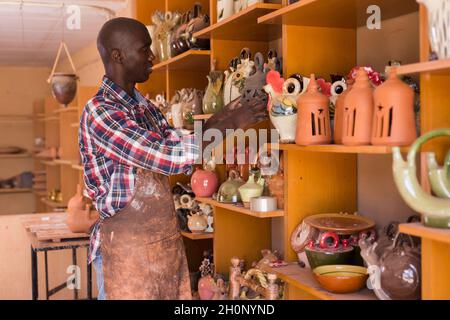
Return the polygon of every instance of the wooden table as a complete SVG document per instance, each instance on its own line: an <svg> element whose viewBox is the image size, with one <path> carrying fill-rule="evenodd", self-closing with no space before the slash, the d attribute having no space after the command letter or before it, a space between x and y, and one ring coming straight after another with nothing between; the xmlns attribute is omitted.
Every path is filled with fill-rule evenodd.
<svg viewBox="0 0 450 320"><path fill-rule="evenodd" d="M65 220L66 213L47 213L43 214L37 214L30 218L22 219L22 223L27 232L31 245L31 264L32 286L32 300L38 300L38 269L37 252L44 252L45 262L46 299L67 287L67 281L54 288L49 290L48 279L48 259L47 255L48 251L66 250L71 248L72 252L72 262L75 267L77 264L77 254L76 250L80 248L85 248L89 249L89 235L84 233L73 233L68 230ZM87 288L88 300L92 299L92 266L86 261L87 271ZM75 285L74 292L74 299L78 300L78 290Z"/></svg>

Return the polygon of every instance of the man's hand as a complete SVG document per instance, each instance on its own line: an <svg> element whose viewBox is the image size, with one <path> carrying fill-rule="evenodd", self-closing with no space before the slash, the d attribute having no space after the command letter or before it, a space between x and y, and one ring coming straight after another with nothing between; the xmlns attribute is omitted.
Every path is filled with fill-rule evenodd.
<svg viewBox="0 0 450 320"><path fill-rule="evenodd" d="M213 128L220 130L224 136L226 129L244 129L252 125L268 119L267 102L262 99L255 99L243 106L239 97L231 102L208 120L204 126L204 132L208 129Z"/></svg>

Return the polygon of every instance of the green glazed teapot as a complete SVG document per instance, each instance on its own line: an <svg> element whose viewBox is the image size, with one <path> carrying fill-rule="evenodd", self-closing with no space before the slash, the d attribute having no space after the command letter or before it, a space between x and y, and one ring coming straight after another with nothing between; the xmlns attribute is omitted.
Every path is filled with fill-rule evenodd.
<svg viewBox="0 0 450 320"><path fill-rule="evenodd" d="M414 210L423 215L423 221L426 226L441 228L450 228L450 200L448 197L442 198L433 196L425 192L421 187L416 176L416 154L422 144L436 137L445 136L450 136L450 129L439 129L427 133L418 138L412 145L407 157L407 161L403 160L399 147L393 147L393 172L396 185L404 201ZM433 190L438 196L442 195L446 195L446 189L450 184L448 172L449 171L450 151L447 154L444 168L440 169L435 166L434 156L428 159L428 163L431 164L430 171L430 180Z"/></svg>

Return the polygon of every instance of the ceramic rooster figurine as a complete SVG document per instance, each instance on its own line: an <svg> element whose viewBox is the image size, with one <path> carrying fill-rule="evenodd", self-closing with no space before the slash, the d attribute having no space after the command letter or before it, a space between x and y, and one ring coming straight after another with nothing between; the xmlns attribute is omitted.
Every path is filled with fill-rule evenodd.
<svg viewBox="0 0 450 320"><path fill-rule="evenodd" d="M70 231L77 233L89 233L91 226L98 220L99 216L98 212L91 210L91 205L85 205L83 200L82 189L80 185L77 185L77 191L76 195L71 198L68 203L67 214L67 225Z"/></svg>

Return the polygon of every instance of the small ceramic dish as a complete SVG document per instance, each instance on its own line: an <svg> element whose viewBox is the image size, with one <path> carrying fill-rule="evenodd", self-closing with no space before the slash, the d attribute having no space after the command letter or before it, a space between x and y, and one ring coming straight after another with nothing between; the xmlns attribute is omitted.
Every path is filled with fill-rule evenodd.
<svg viewBox="0 0 450 320"><path fill-rule="evenodd" d="M321 286L328 291L335 293L349 293L356 292L365 287L368 276L367 268L359 266L347 265L325 265L313 269L314 276Z"/></svg>
<svg viewBox="0 0 450 320"><path fill-rule="evenodd" d="M260 212L267 212L276 211L277 209L277 199L274 197L262 196L260 197L254 197L250 199L250 209L251 211Z"/></svg>

